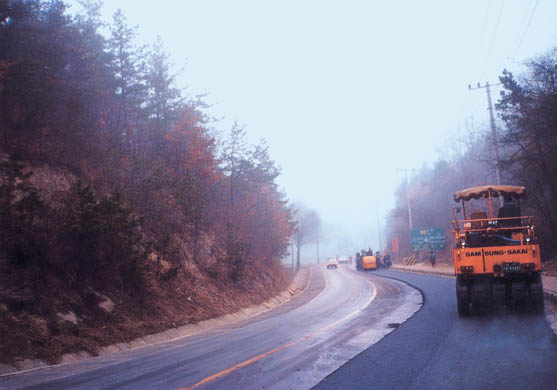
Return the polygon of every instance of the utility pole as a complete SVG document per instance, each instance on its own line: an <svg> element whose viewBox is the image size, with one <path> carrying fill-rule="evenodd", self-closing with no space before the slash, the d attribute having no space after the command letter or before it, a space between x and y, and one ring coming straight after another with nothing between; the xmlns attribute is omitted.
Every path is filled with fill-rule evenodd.
<svg viewBox="0 0 557 390"><path fill-rule="evenodd" d="M319 251L319 240L316 241L317 258L317 264L320 264Z"/></svg>
<svg viewBox="0 0 557 390"><path fill-rule="evenodd" d="M379 244L380 252L382 252L382 238L380 222L379 215L377 210L376 208L377 225L379 240Z"/></svg>
<svg viewBox="0 0 557 390"><path fill-rule="evenodd" d="M497 134L494 117L490 89L490 85L488 81L483 86L477 83L477 87L472 88L471 85L468 86L470 91L485 88L487 93L488 105L493 142L494 151L496 160L496 172L497 184L501 185L500 160L499 149L498 145ZM494 84L495 85L499 85L502 83Z"/></svg>
<svg viewBox="0 0 557 390"><path fill-rule="evenodd" d="M410 232L413 228L412 215L410 199L409 193L409 189L408 174L407 175L408 169L404 168L403 170L405 174L406 190L406 196L408 213L409 225Z"/></svg>
<svg viewBox="0 0 557 390"><path fill-rule="evenodd" d="M409 232L409 236L411 239L411 236L413 228L413 222L411 204L410 199L409 188L408 173L408 169L406 168L397 168L397 171L401 171L401 169L404 173L406 190L406 198L408 214Z"/></svg>

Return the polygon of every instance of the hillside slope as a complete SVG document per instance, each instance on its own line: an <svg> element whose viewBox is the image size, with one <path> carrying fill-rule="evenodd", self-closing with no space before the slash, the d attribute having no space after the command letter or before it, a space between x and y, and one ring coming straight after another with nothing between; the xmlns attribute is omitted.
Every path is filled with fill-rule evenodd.
<svg viewBox="0 0 557 390"><path fill-rule="evenodd" d="M11 363L25 359L39 359L54 363L65 353L86 351L94 355L100 347L118 342L126 341L174 327L197 322L236 311L244 307L262 302L286 288L291 279L277 262L265 263L254 263L244 267L241 277L233 281L227 275L226 269L220 268L217 259L205 259L206 263L213 263L212 267L202 271L193 266L184 266L178 271L152 251L144 265L144 272L147 286L134 292L122 291L118 286L107 284L103 280L92 278L83 283L69 280L67 274L49 270L43 265L14 263L12 258L0 257L0 332L2 339L0 346L0 363ZM22 169L33 173L27 180L40 198L47 198L54 182L57 191L69 193L77 183L76 177L64 169L54 169L44 166ZM211 252L208 238L201 248L201 252ZM56 237L61 229L58 225L51 234Z"/></svg>
<svg viewBox="0 0 557 390"><path fill-rule="evenodd" d="M125 17L117 12L108 37L101 35L98 2L85 2L85 13L75 16L67 15L64 1L0 0L0 363L33 357L54 362L64 353L84 350L94 354L99 347L176 326L210 318L262 301L288 286L289 279L280 266L280 259L286 252L294 229L293 210L275 182L279 173L264 144L248 145L244 129L236 126L227 137L216 140L199 99L186 96L176 84L169 57L159 40L148 50L134 42L136 30L126 25Z"/></svg>

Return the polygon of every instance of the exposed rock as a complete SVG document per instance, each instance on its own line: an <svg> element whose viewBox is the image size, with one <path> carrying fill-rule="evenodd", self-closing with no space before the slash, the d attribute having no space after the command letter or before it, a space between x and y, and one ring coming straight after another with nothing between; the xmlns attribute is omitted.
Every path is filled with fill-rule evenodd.
<svg viewBox="0 0 557 390"><path fill-rule="evenodd" d="M102 301L97 305L108 313L112 312L114 308L115 304L114 303L110 298L105 295L95 292L96 296L102 299Z"/></svg>
<svg viewBox="0 0 557 390"><path fill-rule="evenodd" d="M78 319L74 312L72 311L69 312L64 314L65 313L57 313L57 317L61 320L64 321L68 321L74 324L77 324L78 320Z"/></svg>

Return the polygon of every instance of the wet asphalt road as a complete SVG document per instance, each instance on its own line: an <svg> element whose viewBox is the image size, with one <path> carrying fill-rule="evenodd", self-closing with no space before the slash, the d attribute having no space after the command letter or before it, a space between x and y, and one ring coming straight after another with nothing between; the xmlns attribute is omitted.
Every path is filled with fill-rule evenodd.
<svg viewBox="0 0 557 390"><path fill-rule="evenodd" d="M317 390L338 389L537 389L557 389L557 338L543 316L509 311L499 308L493 313L461 319L457 315L455 292L455 279L449 278L382 270L368 277L373 280L379 275L393 277L405 281L423 291L425 302L423 308L395 331L345 364L313 388Z"/></svg>
<svg viewBox="0 0 557 390"><path fill-rule="evenodd" d="M310 286L306 291L282 306L246 321L166 343L85 360L80 362L41 369L15 375L0 377L0 389L178 389L196 387L202 389L308 389L350 359L392 331L388 324L392 322L403 322L421 307L422 297L416 290L396 281L378 278L371 282L367 275L342 267L337 270L314 269Z"/></svg>

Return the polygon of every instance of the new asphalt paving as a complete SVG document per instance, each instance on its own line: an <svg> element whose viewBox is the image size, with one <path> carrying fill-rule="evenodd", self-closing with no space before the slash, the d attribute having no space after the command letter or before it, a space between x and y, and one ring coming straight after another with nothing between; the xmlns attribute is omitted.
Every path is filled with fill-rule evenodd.
<svg viewBox="0 0 557 390"><path fill-rule="evenodd" d="M314 387L315 390L343 389L557 389L557 338L543 315L532 314L527 312L497 308L493 311L467 318L458 318L455 294L455 278L416 274L387 270L366 275L373 281L381 277L396 278L418 288L424 295L424 306L410 319L380 341L353 358Z"/></svg>

